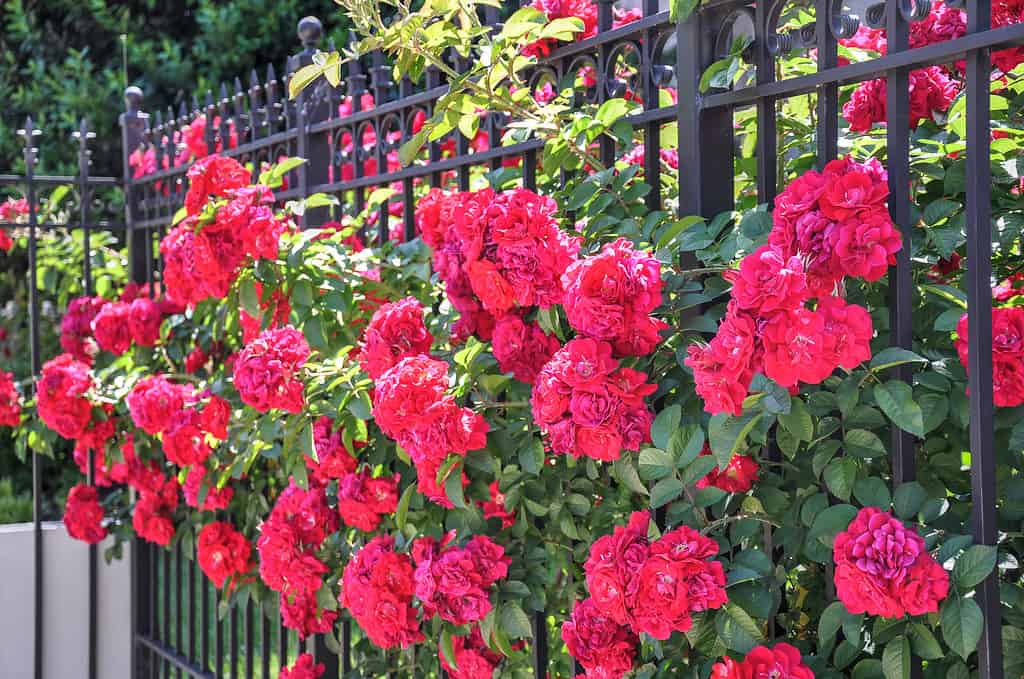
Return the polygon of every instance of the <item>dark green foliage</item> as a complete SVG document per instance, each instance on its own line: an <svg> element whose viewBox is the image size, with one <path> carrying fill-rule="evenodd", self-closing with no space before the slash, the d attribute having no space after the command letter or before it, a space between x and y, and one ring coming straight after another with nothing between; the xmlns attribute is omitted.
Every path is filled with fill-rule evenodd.
<svg viewBox="0 0 1024 679"><path fill-rule="evenodd" d="M95 174L121 175L120 133L116 119L123 109L122 94L127 83L140 86L145 94L144 111L177 109L182 102L190 103L193 92L201 96L238 76L248 88L250 70L256 67L262 82L269 62L281 76L287 58L301 49L294 29L299 18L312 13L324 20L326 36L344 44L345 19L329 0L56 0L5 0L0 11L0 87L5 99L0 122L0 171L22 170L21 139L14 133L31 114L45 134L40 141L40 173L72 173L77 167L76 146L70 136L81 117L87 117L98 136L93 144Z"/></svg>

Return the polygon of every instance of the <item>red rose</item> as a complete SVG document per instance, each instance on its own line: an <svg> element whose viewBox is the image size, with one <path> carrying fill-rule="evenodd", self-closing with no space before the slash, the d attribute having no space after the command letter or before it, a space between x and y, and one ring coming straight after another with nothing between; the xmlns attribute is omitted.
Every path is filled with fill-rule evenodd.
<svg viewBox="0 0 1024 679"><path fill-rule="evenodd" d="M715 487L729 493L744 493L750 490L754 481L758 480L759 466L751 456L734 454L726 467L722 470L716 467L704 477L696 482L696 488ZM711 450L706 445L701 452L702 456L712 455Z"/></svg>
<svg viewBox="0 0 1024 679"><path fill-rule="evenodd" d="M832 248L835 266L846 275L863 278L870 282L877 281L886 274L888 267L896 263L895 254L902 248L902 235L893 225L888 212L883 208L858 213L837 224L828 234L829 242Z"/></svg>
<svg viewBox="0 0 1024 679"><path fill-rule="evenodd" d="M385 304L378 309L364 332L362 348L359 357L362 367L372 379L376 379L402 359L406 357L429 353L433 339L423 323L423 307L414 297L407 297L399 301Z"/></svg>
<svg viewBox="0 0 1024 679"><path fill-rule="evenodd" d="M467 271L473 292L482 302L484 309L499 317L513 307L514 303L513 289L509 283L501 274L493 263L485 260L471 261L467 266Z"/></svg>
<svg viewBox="0 0 1024 679"><path fill-rule="evenodd" d="M323 674L326 669L324 663L316 663L312 655L308 653L303 653L297 657L293 665L282 669L277 679L319 679Z"/></svg>
<svg viewBox="0 0 1024 679"><path fill-rule="evenodd" d="M20 425L21 415L20 397L14 383L12 373L0 371L0 426L16 427Z"/></svg>
<svg viewBox="0 0 1024 679"><path fill-rule="evenodd" d="M632 668L639 639L626 627L615 622L610 618L600 613L591 598L574 603L572 615L562 626L562 637L570 654L588 671L588 676L592 673L602 673L610 679L618 679Z"/></svg>
<svg viewBox="0 0 1024 679"><path fill-rule="evenodd" d="M948 593L948 575L927 552L922 538L889 513L873 507L866 507L861 510L845 531L838 534L833 545L835 565L835 580L837 596L851 613L865 613L890 618L898 618L909 612L908 604L916 611L937 610L938 602ZM922 578L929 579L928 583L922 582Z"/></svg>
<svg viewBox="0 0 1024 679"><path fill-rule="evenodd" d="M797 257L784 257L782 253L770 246L766 245L742 259L739 270L726 272L726 278L733 283L732 298L740 308L762 316L774 311L795 309L801 306L808 296L807 284L802 261Z"/></svg>
<svg viewBox="0 0 1024 679"><path fill-rule="evenodd" d="M298 374L310 354L310 350L302 333L291 326L275 329L268 329L244 348L240 353L233 369L234 384L243 402L261 412L278 409L293 413L299 413L304 405L304 385L298 378Z"/></svg>
<svg viewBox="0 0 1024 679"><path fill-rule="evenodd" d="M64 523L69 535L73 538L92 544L100 543L107 535L107 530L102 524L104 514L103 509L99 502L96 488L80 483L73 487L68 494L64 515Z"/></svg>
<svg viewBox="0 0 1024 679"><path fill-rule="evenodd" d="M183 410L186 401L192 398L194 392L190 386L173 384L161 375L154 375L143 379L136 383L126 400L133 422L149 434L154 435L161 433L167 428L174 416Z"/></svg>
<svg viewBox="0 0 1024 679"><path fill-rule="evenodd" d="M197 556L200 567L204 573L218 589L222 588L225 582L236 575L246 572L251 566L250 562L251 546L248 540L229 523L221 521L216 521L204 526L197 536Z"/></svg>
<svg viewBox="0 0 1024 679"><path fill-rule="evenodd" d="M823 319L825 332L832 338L839 365L848 370L852 370L865 361L870 360L871 356L870 341L873 336L873 324L868 311L859 305L847 304L842 298L831 296L819 299L818 310Z"/></svg>
<svg viewBox="0 0 1024 679"><path fill-rule="evenodd" d="M722 663L716 663L711 672L712 679L758 679L771 677L773 679L814 679L814 673L804 664L799 650L783 641L771 647L761 646L754 647L740 663L730 658L724 658Z"/></svg>
<svg viewBox="0 0 1024 679"><path fill-rule="evenodd" d="M92 387L92 379L88 365L78 361L68 354L61 354L43 365L42 373L37 383L37 412L44 423L66 439L76 439L84 434L90 422L92 406L87 396Z"/></svg>
<svg viewBox="0 0 1024 679"><path fill-rule="evenodd" d="M131 347L132 337L130 323L131 312L128 304L121 302L110 302L103 306L92 322L93 334L100 348L118 356L126 352Z"/></svg>
<svg viewBox="0 0 1024 679"><path fill-rule="evenodd" d="M139 346L154 346L160 338L160 329L162 321L162 314L157 304L147 297L140 297L132 301L129 307L128 323L132 340Z"/></svg>
<svg viewBox="0 0 1024 679"><path fill-rule="evenodd" d="M832 374L839 362L839 357L836 352L836 338L826 332L823 313L801 308L792 311L773 314L764 324L761 335L764 346L764 370L766 375L785 387L795 386L800 382L817 385Z"/></svg>

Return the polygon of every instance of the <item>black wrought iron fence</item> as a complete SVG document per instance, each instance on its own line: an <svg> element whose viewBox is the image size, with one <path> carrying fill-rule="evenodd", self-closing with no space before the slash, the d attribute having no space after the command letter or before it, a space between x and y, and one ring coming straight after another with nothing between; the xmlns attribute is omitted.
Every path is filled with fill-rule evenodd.
<svg viewBox="0 0 1024 679"><path fill-rule="evenodd" d="M755 174L757 202L771 203L779 186L778 103L792 97L814 94L818 166L838 156L839 86L879 77L887 78L887 162L891 215L909 243L911 238L909 73L914 68L966 59L966 212L970 377L970 436L974 541L996 544L995 456L992 423L989 54L994 49L1024 44L1024 24L990 28L991 0L965 0L968 25L965 36L910 50L909 26L927 15L927 0L890 0L852 16L839 0L815 0L812 24L779 29L785 2L708 1L687 20L674 24L656 0L643 0L640 20L613 29L612 0L599 0L598 35L558 48L534 70L530 86L572 78L589 68L596 79L584 95L596 104L621 95L627 88L641 95L644 110L625 119L643 134L645 180L655 189L645 198L650 211L674 206L680 214L710 217L735 207L735 117L752 109L756 112ZM301 156L309 162L289 173L281 201L328 193L341 199L338 206L307 211L303 226L314 227L339 214L361 212L372 189L396 185L405 238L413 237L415 196L427 187L449 185L468 190L472 166L499 169L506 160L519 165L521 185L535 189L540 140L500 145L507 119L484 113L487 148L476 148L458 130L429 144L420 158L404 167L393 159L398 147L413 136L417 117L428 116L447 87L438 72L429 72L423 86L394 81L381 53L347 65L343 85L335 88L321 81L292 102L286 97L288 75L311 60L320 39L319 21L307 17L298 24L302 49L278 75L270 66L262 81L254 70L245 89L239 80L174 112L145 114L142 93L133 87L126 92L127 109L122 118L125 167L124 179L89 177L86 127L82 127L80 174L76 177L35 177L32 121L26 124L25 176L0 176L0 184L23 184L29 204L30 307L33 369L39 372L39 295L35 285L36 233L49 225L37 223L35 193L39 186L60 182L76 184L85 195L95 187L124 184L126 225L90 223L89 200L83 200L78 222L67 227L82 229L87 245L91 229L125 229L133 280L159 283L162 269L157 244L184 198L186 165L174 162L184 129L198 119L205 121L202 140L208 153L220 152L258 167L284 156ZM137 540L132 549L133 676L271 677L299 652L299 640L282 628L272 606L249 600L236 609L217 610L216 593L181 545L169 552ZM994 573L976 591L985 620L978 656L982 679L1003 677L998 584ZM895 345L910 349L913 340L910 253L905 247L890 274L891 337ZM753 64L753 79L733 88L701 91L702 74L744 32L752 39L743 56ZM860 23L887 30L888 54L868 61L839 66L837 40L851 36ZM345 621L339 649L330 649L321 637L309 642L331 678L356 672L351 646L359 631ZM668 125L678 127L679 195L662 194L659 139ZM915 479L914 437L893 427L891 451L894 485ZM799 49L816 50L816 73L781 79L778 58ZM536 677L549 675L548 618L538 612L531 649ZM36 639L37 677L42 656L39 518L37 510ZM90 580L90 678L95 676L95 547ZM610 166L618 154L614 139L600 139L600 157ZM131 154L149 148L151 172L139 173ZM659 91L671 83L678 92L678 103L662 106ZM86 290L92 290L88 257L82 264ZM34 455L34 480L38 492L42 459ZM635 68L624 81L620 67L625 57ZM387 219L380 219L377 239L388 239ZM485 18L495 25L502 16L490 8ZM363 105L364 95L372 95L373 106Z"/></svg>

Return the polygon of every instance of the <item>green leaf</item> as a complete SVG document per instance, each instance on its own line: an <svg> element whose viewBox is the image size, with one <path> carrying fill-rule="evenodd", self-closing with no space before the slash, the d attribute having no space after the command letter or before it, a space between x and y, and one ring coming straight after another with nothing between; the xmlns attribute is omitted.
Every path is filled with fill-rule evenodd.
<svg viewBox="0 0 1024 679"><path fill-rule="evenodd" d="M862 429L852 429L846 432L843 441L843 447L846 452L851 455L862 458L869 458L882 457L886 455L887 451L885 446L876 434L870 431Z"/></svg>
<svg viewBox="0 0 1024 679"><path fill-rule="evenodd" d="M176 226L180 222L185 219L188 215L187 207L183 206L175 212L172 218L172 226Z"/></svg>
<svg viewBox="0 0 1024 679"><path fill-rule="evenodd" d="M440 648L445 661L452 669L458 669L454 653L452 636L450 630L446 628L442 630Z"/></svg>
<svg viewBox="0 0 1024 679"><path fill-rule="evenodd" d="M643 495L649 495L648 490L641 480L630 456L624 455L614 462L612 468L613 474L618 481L635 493Z"/></svg>
<svg viewBox="0 0 1024 679"><path fill-rule="evenodd" d="M443 478L443 485L446 496L456 508L463 509L467 507L465 500L462 479L462 467L461 458L456 458L456 463L450 466L446 477ZM444 465L441 471L444 472Z"/></svg>
<svg viewBox="0 0 1024 679"><path fill-rule="evenodd" d="M532 638L533 634L529 619L526 614L518 604L509 602L502 605L498 620L500 627L509 637L517 639L528 638Z"/></svg>
<svg viewBox="0 0 1024 679"><path fill-rule="evenodd" d="M1024 451L1024 419L1020 419L1014 426L1011 431L1009 441L1009 449L1014 452L1019 452Z"/></svg>
<svg viewBox="0 0 1024 679"><path fill-rule="evenodd" d="M809 532L809 537L816 539L827 546L831 547L836 535L846 529L858 513L856 508L847 504L841 504L828 507L819 513L814 519Z"/></svg>
<svg viewBox="0 0 1024 679"><path fill-rule="evenodd" d="M950 648L962 658L966 660L976 648L981 637L984 623L982 613L978 605L972 598L950 598L943 604L941 611L941 625L943 637Z"/></svg>
<svg viewBox="0 0 1024 679"><path fill-rule="evenodd" d="M674 22L685 22L693 13L700 3L700 0L671 0L670 7L670 20Z"/></svg>
<svg viewBox="0 0 1024 679"><path fill-rule="evenodd" d="M1008 625L1004 625L1002 629L1004 664L1004 673L1006 677L1024 677L1024 629Z"/></svg>
<svg viewBox="0 0 1024 679"><path fill-rule="evenodd" d="M949 400L945 395L936 393L924 393L919 399L919 404L922 410L923 416L923 426L925 434L932 431L945 422L949 413Z"/></svg>
<svg viewBox="0 0 1024 679"><path fill-rule="evenodd" d="M860 465L853 458L843 457L831 461L825 469L823 475L826 484L831 493L844 501L849 500Z"/></svg>
<svg viewBox="0 0 1024 679"><path fill-rule="evenodd" d="M902 484L896 488L894 495L894 507L896 515L902 519L909 520L917 515L928 496L927 492L921 484L917 482L910 482Z"/></svg>
<svg viewBox="0 0 1024 679"><path fill-rule="evenodd" d="M747 653L755 646L764 640L763 634L756 621L743 609L734 603L730 602L725 604L716 616L715 623L718 634L727 647L740 653Z"/></svg>
<svg viewBox="0 0 1024 679"><path fill-rule="evenodd" d="M524 472L534 475L538 475L543 467L545 456L543 442L533 437L526 446L520 450L519 457L520 466Z"/></svg>
<svg viewBox="0 0 1024 679"><path fill-rule="evenodd" d="M673 477L665 478L655 484L651 491L651 508L657 508L663 506L677 498L683 491L684 487L682 481Z"/></svg>
<svg viewBox="0 0 1024 679"><path fill-rule="evenodd" d="M971 547L956 560L953 572L953 581L960 590L968 590L973 588L985 579L995 568L997 561L997 548L994 546L977 544Z"/></svg>
<svg viewBox="0 0 1024 679"><path fill-rule="evenodd" d="M395 519L396 525L400 531L404 530L406 524L409 507L412 498L416 492L416 484L410 484L405 489L400 499L396 510Z"/></svg>
<svg viewBox="0 0 1024 679"><path fill-rule="evenodd" d="M878 507L887 511L891 504L891 496L887 485L882 479L875 477L869 477L867 478L858 480L854 485L853 490L854 497L865 507Z"/></svg>
<svg viewBox="0 0 1024 679"><path fill-rule="evenodd" d="M259 303L259 297L256 291L255 281L251 276L247 276L240 281L239 292L239 301L243 309L246 313L255 318L260 318L261 314Z"/></svg>
<svg viewBox="0 0 1024 679"><path fill-rule="evenodd" d="M717 465L717 461L714 456L699 456L685 468L682 473L680 479L684 486L691 486L711 472Z"/></svg>
<svg viewBox="0 0 1024 679"><path fill-rule="evenodd" d="M300 447L304 455L319 463L319 458L315 447L314 438L314 433L312 423L305 425L302 431L299 438Z"/></svg>
<svg viewBox="0 0 1024 679"><path fill-rule="evenodd" d="M606 101L600 106L595 115L595 119L599 122L606 128L610 126L629 112L634 106L622 98L614 98Z"/></svg>
<svg viewBox="0 0 1024 679"><path fill-rule="evenodd" d="M639 455L639 471L641 479L646 480L654 480L664 478L673 472L675 466L672 457L666 452L657 448L644 448Z"/></svg>
<svg viewBox="0 0 1024 679"><path fill-rule="evenodd" d="M655 419L651 427L651 439L656 447L666 451L669 445L669 441L673 433L678 429L681 417L681 407L678 405L671 405L660 412Z"/></svg>
<svg viewBox="0 0 1024 679"><path fill-rule="evenodd" d="M872 359L870 365L871 370L876 372L907 363L928 363L928 360L909 350L898 347L888 347L875 355Z"/></svg>
<svg viewBox="0 0 1024 679"><path fill-rule="evenodd" d="M882 663L885 679L910 679L911 657L909 640L900 635L888 643L884 649Z"/></svg>
<svg viewBox="0 0 1024 679"><path fill-rule="evenodd" d="M835 637L846 618L850 615L843 604L841 602L835 601L828 605L820 615L818 623L818 636L819 646L827 643Z"/></svg>
<svg viewBox="0 0 1024 679"><path fill-rule="evenodd" d="M709 441L711 449L718 461L720 468L725 468L731 460L733 455L745 441L747 435L762 416L762 413L745 413L738 417L728 414L720 414L712 416L709 426Z"/></svg>
<svg viewBox="0 0 1024 679"><path fill-rule="evenodd" d="M671 437L667 451L673 458L677 467L683 468L691 463L703 450L705 439L703 430L697 424L687 424L676 431Z"/></svg>
<svg viewBox="0 0 1024 679"><path fill-rule="evenodd" d="M943 658L945 654L931 630L923 624L914 622L909 625L908 632L912 648L914 654L926 660L935 660Z"/></svg>
<svg viewBox="0 0 1024 679"><path fill-rule="evenodd" d="M293 73L289 79L288 84L289 98L294 99L310 84L323 74L324 68L322 64L313 63L299 69Z"/></svg>
<svg viewBox="0 0 1024 679"><path fill-rule="evenodd" d="M924 433L923 413L920 407L913 399L913 395L910 386L900 380L891 380L883 384L876 385L874 389L874 396L879 406L889 419L900 428L919 437L923 437Z"/></svg>
<svg viewBox="0 0 1024 679"><path fill-rule="evenodd" d="M791 401L790 413L786 414L781 414L777 415L780 425L800 441L809 442L813 439L814 428L810 413L807 411L806 407L801 399L795 398Z"/></svg>

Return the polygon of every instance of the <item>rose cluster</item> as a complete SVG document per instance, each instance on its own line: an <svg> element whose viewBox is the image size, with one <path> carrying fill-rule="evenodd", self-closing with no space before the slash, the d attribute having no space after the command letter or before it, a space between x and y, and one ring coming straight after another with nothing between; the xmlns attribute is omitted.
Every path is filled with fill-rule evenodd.
<svg viewBox="0 0 1024 679"><path fill-rule="evenodd" d="M525 189L496 193L489 189L473 192L446 193L434 188L417 206L417 227L424 241L433 251L434 270L445 284L448 299L462 317L452 332L458 337L474 335L484 340L490 339L497 320L513 311L527 312L534 307L546 308L563 302L564 292L561 275L576 258L581 240L561 232L555 218L556 206L553 200Z"/></svg>
<svg viewBox="0 0 1024 679"><path fill-rule="evenodd" d="M994 405L1002 407L1014 407L1024 404L1024 308L1016 307L1004 307L992 309L992 381ZM955 346L962 364L967 369L969 364L968 345L968 317L965 313L961 318L956 329L957 335Z"/></svg>
<svg viewBox="0 0 1024 679"><path fill-rule="evenodd" d="M138 536L148 541L165 547L169 544L175 533L173 514L179 503L179 484L175 476L165 477L156 468L154 477L144 485L135 483L142 488L133 511L132 520L133 528Z"/></svg>
<svg viewBox="0 0 1024 679"><path fill-rule="evenodd" d="M696 388L708 412L740 414L754 374L762 373L784 387L797 388L799 383L820 384L839 366L850 370L869 358L873 327L868 311L857 305L849 304L835 292L846 275L877 282L895 262L895 254L902 246L901 234L892 223L886 207L887 175L875 159L861 164L848 157L830 162L821 173L810 170L791 182L777 198L769 243L743 258L739 268L725 275L734 285L725 317L710 344L691 344L685 364L693 369ZM811 299L816 301L814 308L807 307Z"/></svg>
<svg viewBox="0 0 1024 679"><path fill-rule="evenodd" d="M168 233L161 243L160 249L165 261L164 277L169 298L181 304L191 306L207 298L224 298L248 258L259 259L277 259L279 236L295 228L291 222L274 214L272 207L274 196L266 186L250 186L250 171L233 159L212 155L197 162L188 171L190 186L185 198L186 218Z"/></svg>
<svg viewBox="0 0 1024 679"><path fill-rule="evenodd" d="M264 414L273 408L293 413L300 413L304 405L304 385L298 375L310 354L310 350L302 333L291 326L266 330L246 346L239 354L233 368L234 385L244 403Z"/></svg>
<svg viewBox="0 0 1024 679"><path fill-rule="evenodd" d="M890 618L937 612L939 603L949 594L949 575L927 551L924 541L917 532L907 527L890 513L874 507L864 507L845 530L836 536L833 546L833 554L835 565L834 578L837 596L850 613L864 613Z"/></svg>
<svg viewBox="0 0 1024 679"><path fill-rule="evenodd" d="M485 643L478 627L474 627L468 636L453 636L452 641L452 653L456 666L452 667L447 661L443 652L439 649L439 656L441 667L449 679L491 679L495 670L502 660L502 656L489 649Z"/></svg>
<svg viewBox="0 0 1024 679"><path fill-rule="evenodd" d="M511 373L515 379L533 385L539 372L561 346L557 338L544 332L538 323L525 321L519 313L510 313L497 320L494 326L492 338L492 351L502 373Z"/></svg>
<svg viewBox="0 0 1024 679"><path fill-rule="evenodd" d="M305 463L312 476L318 483L325 484L333 479L340 479L356 471L357 461L348 451L343 440L343 430L334 430L334 422L330 417L322 416L315 421L313 428L314 449L316 453L316 461L310 455L305 455ZM366 441L352 441L353 448L360 448L366 445Z"/></svg>
<svg viewBox="0 0 1024 679"><path fill-rule="evenodd" d="M397 441L409 455L417 470L417 484L420 491L435 503L449 508L453 506L444 491L444 479L437 479L441 466L450 454L464 455L471 450L483 448L486 444L487 423L482 416L456 404L452 396L447 394L449 383L447 363L424 355L405 357L376 380L373 398L373 416L376 423L386 435Z"/></svg>
<svg viewBox="0 0 1024 679"><path fill-rule="evenodd" d="M463 625L481 621L491 610L490 589L497 581L507 577L510 558L505 556L504 549L486 536L474 536L462 548L453 544L454 534L452 530L440 541L431 537L418 538L412 545L412 557L416 567L414 575L416 597L421 601L425 617L437 616L455 625Z"/></svg>
<svg viewBox="0 0 1024 679"><path fill-rule="evenodd" d="M308 653L304 653L299 655L293 665L289 667L283 668L278 676L278 679L318 679L322 676L326 669L325 665L321 663L316 663L314 657Z"/></svg>
<svg viewBox="0 0 1024 679"><path fill-rule="evenodd" d="M359 359L364 370L372 379L376 380L403 358L429 353L434 339L424 325L422 305L413 297L407 297L396 302L386 303L376 310L363 335L363 341Z"/></svg>
<svg viewBox="0 0 1024 679"><path fill-rule="evenodd" d="M13 380L12 373L0 371L0 426L16 427L20 424L21 418L21 414L20 397Z"/></svg>
<svg viewBox="0 0 1024 679"><path fill-rule="evenodd" d="M169 300L154 295L152 288L132 285L126 288L119 301L110 301L99 296L74 298L69 304L66 313L62 319L60 340L62 348L78 360L91 365L94 357L101 349L116 355L124 354L133 343L138 346L149 347L155 346L159 340L161 327L164 316L182 312L182 308Z"/></svg>
<svg viewBox="0 0 1024 679"><path fill-rule="evenodd" d="M77 360L68 354L61 354L43 365L42 372L37 384L37 409L39 416L45 424L66 439L78 439L87 431L92 415L92 403L88 396L93 387L93 381L88 365Z"/></svg>
<svg viewBox="0 0 1024 679"><path fill-rule="evenodd" d="M68 492L63 521L70 537L95 545L107 536L107 529L101 524L105 514L98 498L98 493L95 487L79 483Z"/></svg>
<svg viewBox="0 0 1024 679"><path fill-rule="evenodd" d="M573 656L594 676L619 677L631 668L638 634L645 633L659 640L667 640L673 631L685 632L693 626L692 615L705 610L719 608L727 602L725 573L721 563L712 559L720 549L715 541L686 526L670 530L653 543L648 539L649 512L634 512L626 526L617 526L611 535L605 535L594 542L584 569L590 598L576 605L572 620L563 627L563 636Z"/></svg>
<svg viewBox="0 0 1024 679"><path fill-rule="evenodd" d="M218 589L236 576L248 572L252 565L250 560L251 548L250 542L227 521L215 521L204 526L198 534L197 545L197 557L201 570Z"/></svg>
<svg viewBox="0 0 1024 679"><path fill-rule="evenodd" d="M669 326L649 315L662 303L660 262L648 253L636 251L628 240L619 237L615 242L606 244L598 254L575 261L562 276L565 293L564 306L569 323L580 335L611 343L618 356L640 356L650 354L660 341L659 332Z"/></svg>
<svg viewBox="0 0 1024 679"><path fill-rule="evenodd" d="M358 472L346 474L338 480L337 500L338 508L342 520L345 525L367 532L375 531L383 515L392 514L398 509L398 486L399 476L374 478L366 467Z"/></svg>
<svg viewBox="0 0 1024 679"><path fill-rule="evenodd" d="M656 386L647 382L644 373L620 366L609 343L586 338L578 338L566 343L542 369L533 388L531 403L534 420L549 438L551 451L576 457L584 456L604 461L614 461L620 457L622 449L637 451L642 443L649 440L653 414L643 399L656 390Z"/></svg>
<svg viewBox="0 0 1024 679"><path fill-rule="evenodd" d="M360 549L344 568L340 602L350 613L373 644L383 649L398 647L405 648L424 639L413 603L414 594L413 565L409 555L394 551L394 539L389 536L378 535Z"/></svg>
<svg viewBox="0 0 1024 679"><path fill-rule="evenodd" d="M777 679L815 679L812 670L804 664L799 649L785 642L779 642L772 647L758 646L750 650L741 662L727 657L721 662L714 665L709 679L759 679L763 677L771 677Z"/></svg>
<svg viewBox="0 0 1024 679"><path fill-rule="evenodd" d="M262 523L257 544L260 560L259 573L262 580L270 589L280 594L280 606L283 625L298 631L301 638L330 630L337 616L335 611L319 609L317 594L329 569L315 554L328 536L339 529L338 516L328 505L324 488L314 483L305 491L293 481L279 496L268 518Z"/></svg>

